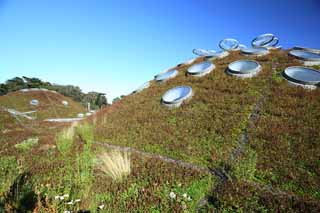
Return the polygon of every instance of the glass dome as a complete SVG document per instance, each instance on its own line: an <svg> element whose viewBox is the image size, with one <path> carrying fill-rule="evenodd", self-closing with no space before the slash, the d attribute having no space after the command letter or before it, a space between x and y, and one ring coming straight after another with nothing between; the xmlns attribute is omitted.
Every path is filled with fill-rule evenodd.
<svg viewBox="0 0 320 213"><path fill-rule="evenodd" d="M230 38L226 38L226 39L221 40L219 44L219 47L224 50L228 51L237 49L239 45L239 42L235 39Z"/></svg>
<svg viewBox="0 0 320 213"><path fill-rule="evenodd" d="M147 88L150 86L150 82L148 82L150 81L146 82L142 85L132 92L133 93L138 93Z"/></svg>
<svg viewBox="0 0 320 213"><path fill-rule="evenodd" d="M286 80L299 84L308 85L315 85L320 83L320 71L313 69L305 67L299 66L292 66L294 67L289 67L284 70L283 75Z"/></svg>
<svg viewBox="0 0 320 213"><path fill-rule="evenodd" d="M209 56L214 54L215 53L217 52L213 50L208 50L202 49L196 48L198 49L193 49L193 53L196 55L201 56Z"/></svg>
<svg viewBox="0 0 320 213"><path fill-rule="evenodd" d="M263 34L256 37L256 38L252 40L252 43L251 43L253 47L261 47L266 45L270 43L274 40L275 36L273 34L267 33L268 34Z"/></svg>
<svg viewBox="0 0 320 213"><path fill-rule="evenodd" d="M34 99L30 101L30 105L34 105L35 106L39 105L39 101L35 99Z"/></svg>
<svg viewBox="0 0 320 213"><path fill-rule="evenodd" d="M266 55L270 52L265 48L261 47L258 47L254 48L245 48L241 49L241 53L248 55L255 55L259 56L264 55Z"/></svg>
<svg viewBox="0 0 320 213"><path fill-rule="evenodd" d="M293 56L299 59L307 61L320 61L320 54L317 53L304 50L291 50L289 53L289 55Z"/></svg>
<svg viewBox="0 0 320 213"><path fill-rule="evenodd" d="M188 68L187 73L194 76L203 76L211 72L215 67L216 66L212 63L208 61L200 63L199 63L192 66Z"/></svg>
<svg viewBox="0 0 320 213"><path fill-rule="evenodd" d="M175 77L178 73L178 71L174 69L175 70L166 71L168 72L161 73L155 76L155 80L158 82L163 82Z"/></svg>
<svg viewBox="0 0 320 213"><path fill-rule="evenodd" d="M162 103L167 106L170 107L177 107L181 105L183 101L190 98L192 95L192 88L189 86L177 86L167 91L162 97Z"/></svg>
<svg viewBox="0 0 320 213"><path fill-rule="evenodd" d="M226 69L227 74L228 74L241 78L249 78L253 77L258 74L257 73L261 71L261 66L258 62L250 60L239 60L229 64L227 70Z"/></svg>

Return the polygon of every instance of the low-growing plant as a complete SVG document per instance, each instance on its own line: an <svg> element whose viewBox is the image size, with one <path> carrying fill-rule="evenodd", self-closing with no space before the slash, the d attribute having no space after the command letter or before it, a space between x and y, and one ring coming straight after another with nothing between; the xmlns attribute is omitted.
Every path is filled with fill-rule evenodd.
<svg viewBox="0 0 320 213"><path fill-rule="evenodd" d="M99 164L99 169L108 175L114 180L117 181L121 181L130 174L131 170L130 156L129 156L128 152L124 152L116 151L115 150L108 153L104 153L100 154L99 159L101 161Z"/></svg>
<svg viewBox="0 0 320 213"><path fill-rule="evenodd" d="M3 194L3 193L7 191L14 180L18 174L19 173L17 161L16 161L15 157L11 156L5 156L0 158L0 198Z"/></svg>
<svg viewBox="0 0 320 213"><path fill-rule="evenodd" d="M34 138L29 138L23 141L22 142L15 145L15 148L19 149L18 150L26 152L31 150L33 146L37 145L38 144L38 140L40 140L36 137Z"/></svg>
<svg viewBox="0 0 320 213"><path fill-rule="evenodd" d="M236 160L235 164L233 166L233 172L234 176L241 180L254 180L255 178L256 167L257 161L257 156L256 152L248 147L247 149L241 158Z"/></svg>

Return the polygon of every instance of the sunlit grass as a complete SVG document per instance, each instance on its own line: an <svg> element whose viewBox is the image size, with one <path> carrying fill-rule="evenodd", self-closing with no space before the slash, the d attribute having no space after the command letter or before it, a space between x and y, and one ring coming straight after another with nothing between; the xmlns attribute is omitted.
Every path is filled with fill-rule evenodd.
<svg viewBox="0 0 320 213"><path fill-rule="evenodd" d="M129 154L127 152L113 151L112 152L104 153L100 154L99 157L100 162L98 165L99 169L116 181L121 181L131 173L131 163Z"/></svg>

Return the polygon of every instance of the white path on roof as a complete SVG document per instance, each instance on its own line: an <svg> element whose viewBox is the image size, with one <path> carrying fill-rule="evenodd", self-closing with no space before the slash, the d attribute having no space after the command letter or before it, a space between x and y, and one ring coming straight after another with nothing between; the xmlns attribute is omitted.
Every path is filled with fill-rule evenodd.
<svg viewBox="0 0 320 213"><path fill-rule="evenodd" d="M49 118L51 119L46 119L43 121L52 122L71 122L80 121L84 119L85 118Z"/></svg>
<svg viewBox="0 0 320 213"><path fill-rule="evenodd" d="M16 110L12 109L5 109L7 108L3 109L14 116L21 116L26 118L30 120L32 120L35 118L27 115L25 114L28 114L33 113L37 111L20 112Z"/></svg>

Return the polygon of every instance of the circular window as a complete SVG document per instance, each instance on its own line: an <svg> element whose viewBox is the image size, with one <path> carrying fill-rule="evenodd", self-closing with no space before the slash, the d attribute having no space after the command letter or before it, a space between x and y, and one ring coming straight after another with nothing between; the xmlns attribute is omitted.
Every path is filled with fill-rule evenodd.
<svg viewBox="0 0 320 213"><path fill-rule="evenodd" d="M30 105L34 105L35 106L39 105L39 101L35 99L34 99L30 101Z"/></svg>
<svg viewBox="0 0 320 213"><path fill-rule="evenodd" d="M275 37L273 34L272 34L266 33L268 34L264 34L260 35L254 39L253 39L251 44L252 44L253 47L261 47L267 45L273 41Z"/></svg>
<svg viewBox="0 0 320 213"><path fill-rule="evenodd" d="M289 55L293 56L299 59L306 61L320 61L320 54L314 52L303 50L291 50L289 53Z"/></svg>
<svg viewBox="0 0 320 213"><path fill-rule="evenodd" d="M198 58L194 58L190 59L184 62L177 65L177 67L186 66L193 64Z"/></svg>
<svg viewBox="0 0 320 213"><path fill-rule="evenodd" d="M170 79L175 77L178 73L177 70L173 69L175 70L170 70L163 73L161 73L155 76L155 80L158 82L164 82Z"/></svg>
<svg viewBox="0 0 320 213"><path fill-rule="evenodd" d="M255 76L261 69L261 66L258 62L250 60L240 60L233 62L228 65L227 73L235 76L243 78L247 78Z"/></svg>
<svg viewBox="0 0 320 213"><path fill-rule="evenodd" d="M208 61L200 63L199 63L192 66L188 68L187 73L191 75L200 77L205 75L211 72L215 67L215 65Z"/></svg>
<svg viewBox="0 0 320 213"><path fill-rule="evenodd" d="M169 107L178 107L186 100L192 97L193 91L192 93L192 88L189 86L177 86L179 87L175 87L169 90L163 95L161 100L162 104L163 104Z"/></svg>
<svg viewBox="0 0 320 213"><path fill-rule="evenodd" d="M221 51L217 52L214 54L210 56L206 56L206 58L205 56L206 60L211 60L220 59L225 57L229 55L229 52L227 51Z"/></svg>
<svg viewBox="0 0 320 213"><path fill-rule="evenodd" d="M289 67L284 70L283 73L283 77L291 83L296 85L300 85L302 86L306 85L319 86L320 80L320 71L313 69L305 67L299 66L292 66L294 67Z"/></svg>
<svg viewBox="0 0 320 213"><path fill-rule="evenodd" d="M246 55L250 55L261 56L269 54L269 51L265 48L261 47L257 47L255 48L245 48L241 49L241 53Z"/></svg>
<svg viewBox="0 0 320 213"><path fill-rule="evenodd" d="M308 52L312 52L315 53L320 54L320 49L309 48L305 47L296 46L292 48L295 50L303 50Z"/></svg>
<svg viewBox="0 0 320 213"><path fill-rule="evenodd" d="M198 49L193 49L193 53L196 55L201 56L208 56L212 55L216 53L216 51L212 50L208 50L202 49L196 48Z"/></svg>
<svg viewBox="0 0 320 213"><path fill-rule="evenodd" d="M68 106L68 101L62 101L62 103L64 106Z"/></svg>
<svg viewBox="0 0 320 213"><path fill-rule="evenodd" d="M219 47L224 50L228 51L235 50L238 48L239 44L240 43L236 40L231 38L228 38L221 40L219 44Z"/></svg>
<svg viewBox="0 0 320 213"><path fill-rule="evenodd" d="M142 85L132 92L133 93L138 93L147 88L150 86L150 82L148 82L150 81L146 82Z"/></svg>

